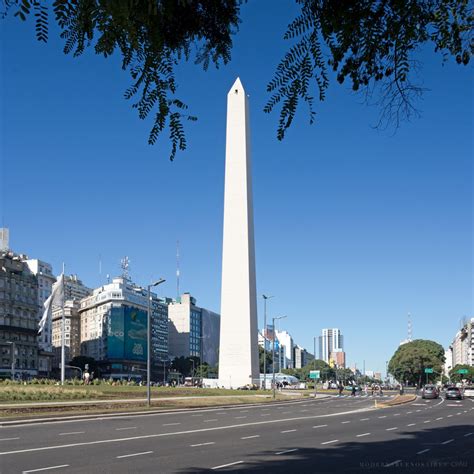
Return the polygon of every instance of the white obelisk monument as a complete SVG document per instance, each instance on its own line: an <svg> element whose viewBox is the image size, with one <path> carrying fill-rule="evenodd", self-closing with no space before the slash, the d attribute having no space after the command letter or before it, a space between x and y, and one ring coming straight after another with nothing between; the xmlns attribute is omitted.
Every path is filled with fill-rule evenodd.
<svg viewBox="0 0 474 474"><path fill-rule="evenodd" d="M235 388L251 384L259 384L259 373L257 325L256 290L254 236L250 145L249 102L241 82L238 77L227 96L227 121L226 144L223 246L219 364L219 385L229 388Z"/></svg>

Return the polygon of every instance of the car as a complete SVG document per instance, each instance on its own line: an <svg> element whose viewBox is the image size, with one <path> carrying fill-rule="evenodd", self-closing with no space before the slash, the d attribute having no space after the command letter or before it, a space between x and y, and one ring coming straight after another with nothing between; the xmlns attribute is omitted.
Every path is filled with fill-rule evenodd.
<svg viewBox="0 0 474 474"><path fill-rule="evenodd" d="M474 385L468 385L470 386L466 386L463 393L464 397L470 397L470 398L474 397Z"/></svg>
<svg viewBox="0 0 474 474"><path fill-rule="evenodd" d="M452 386L447 388L445 394L445 398L446 400L455 399L462 400L463 398L463 394L461 389L457 387Z"/></svg>
<svg viewBox="0 0 474 474"><path fill-rule="evenodd" d="M436 386L427 384L423 387L421 395L422 399L437 399L439 396L439 392Z"/></svg>

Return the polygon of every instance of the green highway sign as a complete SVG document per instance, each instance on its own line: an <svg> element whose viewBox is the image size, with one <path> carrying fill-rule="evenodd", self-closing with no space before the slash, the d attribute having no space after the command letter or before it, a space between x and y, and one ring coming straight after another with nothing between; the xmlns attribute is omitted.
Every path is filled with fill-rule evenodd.
<svg viewBox="0 0 474 474"><path fill-rule="evenodd" d="M320 370L311 370L309 374L310 379L319 379L320 377Z"/></svg>
<svg viewBox="0 0 474 474"><path fill-rule="evenodd" d="M466 374L468 373L468 369L460 369L456 372L459 374Z"/></svg>
<svg viewBox="0 0 474 474"><path fill-rule="evenodd" d="M424 371L426 374L433 373L433 368L425 368Z"/></svg>

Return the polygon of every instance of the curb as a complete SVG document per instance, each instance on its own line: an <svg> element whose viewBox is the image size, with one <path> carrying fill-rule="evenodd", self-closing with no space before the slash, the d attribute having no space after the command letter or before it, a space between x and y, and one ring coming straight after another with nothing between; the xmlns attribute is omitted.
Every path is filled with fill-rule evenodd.
<svg viewBox="0 0 474 474"><path fill-rule="evenodd" d="M236 404L202 407L188 408L153 410L148 411L144 410L133 412L103 413L84 415L75 415L58 417L11 420L0 422L0 428L23 425L47 423L55 423L67 421L82 421L118 417L127 417L153 415L181 413L200 411L208 411L231 408L248 407L257 407L262 405L262 403L242 403ZM292 400L272 401L266 403L275 405L308 402L307 398Z"/></svg>
<svg viewBox="0 0 474 474"><path fill-rule="evenodd" d="M378 408L388 408L394 406L402 405L404 404L411 403L417 399L417 395L407 395L404 397L411 397L409 398L401 400L399 397L401 396L398 396L394 398L394 399L389 402L384 402L376 404Z"/></svg>

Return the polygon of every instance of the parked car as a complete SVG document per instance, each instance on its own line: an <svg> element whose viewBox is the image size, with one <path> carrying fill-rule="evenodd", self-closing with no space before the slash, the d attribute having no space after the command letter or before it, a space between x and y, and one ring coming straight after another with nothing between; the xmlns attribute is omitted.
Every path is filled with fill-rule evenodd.
<svg viewBox="0 0 474 474"><path fill-rule="evenodd" d="M455 399L462 400L463 398L463 394L461 389L457 387L451 386L446 389L445 396L446 400Z"/></svg>
<svg viewBox="0 0 474 474"><path fill-rule="evenodd" d="M421 395L422 399L437 399L439 396L439 392L436 386L432 385L425 385L422 390Z"/></svg>
<svg viewBox="0 0 474 474"><path fill-rule="evenodd" d="M464 397L474 397L474 385L468 385L470 386L466 386L463 393Z"/></svg>

